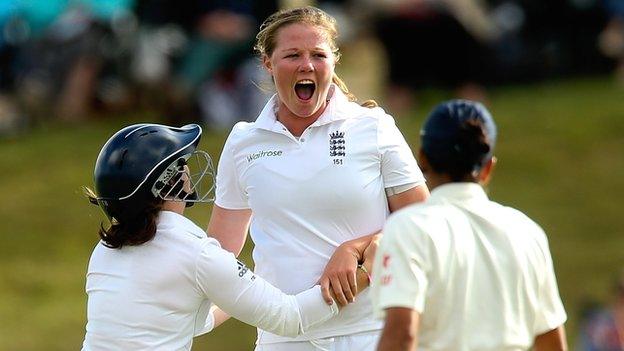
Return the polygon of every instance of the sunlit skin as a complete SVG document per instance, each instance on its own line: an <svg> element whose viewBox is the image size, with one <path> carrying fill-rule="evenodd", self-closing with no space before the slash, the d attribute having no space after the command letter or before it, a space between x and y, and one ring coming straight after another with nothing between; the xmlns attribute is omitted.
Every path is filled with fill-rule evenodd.
<svg viewBox="0 0 624 351"><path fill-rule="evenodd" d="M279 96L279 104L277 114L278 120L295 135L299 135L310 125L316 121L326 108L328 94L331 84L336 62L336 58L333 52L323 29L312 25L297 23L292 23L281 28L277 31L275 48L270 57L263 57L263 65L272 76ZM307 100L300 99L295 92L295 84L305 79L315 82L315 89L311 98Z"/></svg>

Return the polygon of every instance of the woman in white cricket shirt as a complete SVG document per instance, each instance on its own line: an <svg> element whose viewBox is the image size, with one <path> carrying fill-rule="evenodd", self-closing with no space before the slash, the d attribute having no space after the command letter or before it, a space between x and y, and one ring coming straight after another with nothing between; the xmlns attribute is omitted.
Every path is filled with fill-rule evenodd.
<svg viewBox="0 0 624 351"><path fill-rule="evenodd" d="M488 184L495 161L493 150L496 139L496 127L488 111L479 103L462 100L455 100L439 104L429 116L421 132L422 142L418 160L433 192L426 202L408 207L389 218L376 257L371 291L377 315L385 316L385 325L378 351L426 350L529 350L567 350L563 324L566 316L558 291L546 235L538 225L521 212L489 200L481 185Z"/></svg>
<svg viewBox="0 0 624 351"><path fill-rule="evenodd" d="M277 92L269 101L254 123L241 122L234 127L222 151L218 169L215 204L208 230L227 249L238 255L243 247L251 220L250 233L255 245L253 254L256 271L271 283L288 293L298 293L319 281L327 296L330 286L342 303L351 302L336 318L312 328L299 338L284 338L265 330L259 330L256 350L374 350L382 323L373 319L369 297L366 291L354 301L353 294L358 256L376 238L389 212L428 197L428 191L414 157L392 118L372 101L359 105L333 71L339 56L335 41L337 34L335 20L315 7L304 7L280 11L270 16L261 26L256 45L264 66L271 75Z"/></svg>
<svg viewBox="0 0 624 351"><path fill-rule="evenodd" d="M190 350L193 337L209 331L228 317L223 311L247 323L284 335L295 336L330 318L338 312L335 305L326 305L318 285L293 296L285 294L249 270L230 253L222 249L217 242L183 215L185 207L194 202L209 202L214 183L212 165L209 155L196 149L201 136L201 128L197 125L189 125L179 128L153 124L137 124L124 128L111 137L103 147L96 162L94 175L97 194L86 188L90 201L99 205L110 219L111 225L108 229L100 228L101 241L94 249L89 264L86 286L88 298L86 334L82 350ZM368 276L360 272L358 279L360 284L367 285ZM214 302L222 309L210 309Z"/></svg>

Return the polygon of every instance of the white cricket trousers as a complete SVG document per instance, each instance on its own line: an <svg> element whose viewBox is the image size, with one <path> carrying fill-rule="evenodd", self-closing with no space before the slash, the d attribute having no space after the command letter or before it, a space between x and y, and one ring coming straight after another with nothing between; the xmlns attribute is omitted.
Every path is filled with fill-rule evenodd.
<svg viewBox="0 0 624 351"><path fill-rule="evenodd" d="M381 330L373 331L349 335L341 336L297 342L287 342L275 343L256 345L255 351L375 351L381 334Z"/></svg>

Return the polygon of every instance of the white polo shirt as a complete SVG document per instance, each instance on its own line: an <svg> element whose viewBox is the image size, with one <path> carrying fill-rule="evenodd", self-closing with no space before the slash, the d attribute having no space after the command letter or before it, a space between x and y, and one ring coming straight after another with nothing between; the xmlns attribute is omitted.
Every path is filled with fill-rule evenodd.
<svg viewBox="0 0 624 351"><path fill-rule="evenodd" d="M300 292L317 282L334 250L343 242L379 231L389 212L384 188L412 183L423 184L424 180L411 151L391 117L380 108L369 109L349 101L339 89L335 88L335 92L323 114L296 139L276 118L275 109L278 96L273 96L254 123L241 122L235 125L225 144L219 163L217 175L216 204L225 209L252 209L251 236L255 245L253 256L257 273L287 293ZM356 298L356 302L342 309L339 316L311 330L296 340L306 340L380 329L382 324L373 318L368 292L364 292ZM265 333L259 333L259 343L266 343L290 340Z"/></svg>
<svg viewBox="0 0 624 351"><path fill-rule="evenodd" d="M265 328L281 334L295 336L328 319L337 313L335 305L329 306L324 303L319 285L295 296L286 295L249 270L230 253L222 249L215 239L207 238L205 232L188 219L174 212L162 211L159 216L156 235L150 242L137 246L125 246L120 249L111 249L100 243L94 249L89 264L86 285L88 297L86 334L82 350L190 350L193 337L209 331L212 327L212 320L208 313L212 302L234 317L244 322Z"/></svg>
<svg viewBox="0 0 624 351"><path fill-rule="evenodd" d="M372 294L377 316L384 317L384 309L391 307L404 307L414 309L421 314L418 350L526 350L530 348L536 336L562 325L567 317L560 299L546 236L542 229L524 214L512 208L490 201L480 185L473 183L450 183L435 188L426 202L410 206L392 215L384 228L384 235L377 253L373 273Z"/></svg>

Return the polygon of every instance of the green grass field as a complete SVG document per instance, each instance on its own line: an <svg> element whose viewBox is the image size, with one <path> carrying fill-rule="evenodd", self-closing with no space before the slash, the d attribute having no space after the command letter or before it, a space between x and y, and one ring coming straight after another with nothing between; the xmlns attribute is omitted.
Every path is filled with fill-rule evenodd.
<svg viewBox="0 0 624 351"><path fill-rule="evenodd" d="M499 125L498 166L489 193L498 201L521 209L543 226L549 237L562 297L569 316L567 325L570 342L574 342L580 309L586 299L608 302L613 275L624 266L624 218L621 201L624 196L624 88L605 78L588 78L523 86L499 88L490 92L489 106ZM84 332L86 297L84 290L84 275L91 250L97 241L96 229L102 219L100 211L81 196L80 186L92 184L92 170L99 148L113 132L128 123L150 121L150 115L95 120L81 125L45 123L20 136L0 141L0 224L0 350L75 350L80 348ZM252 350L256 330L235 321L230 321L214 332L196 340L194 349L227 350ZM433 91L422 97L420 107L397 121L415 152L418 146L418 133L421 121L434 104L448 96L445 92ZM217 159L226 133L208 133L203 138L202 147ZM191 209L190 216L203 227L207 224L211 206L199 205ZM243 259L251 264L248 246Z"/></svg>

